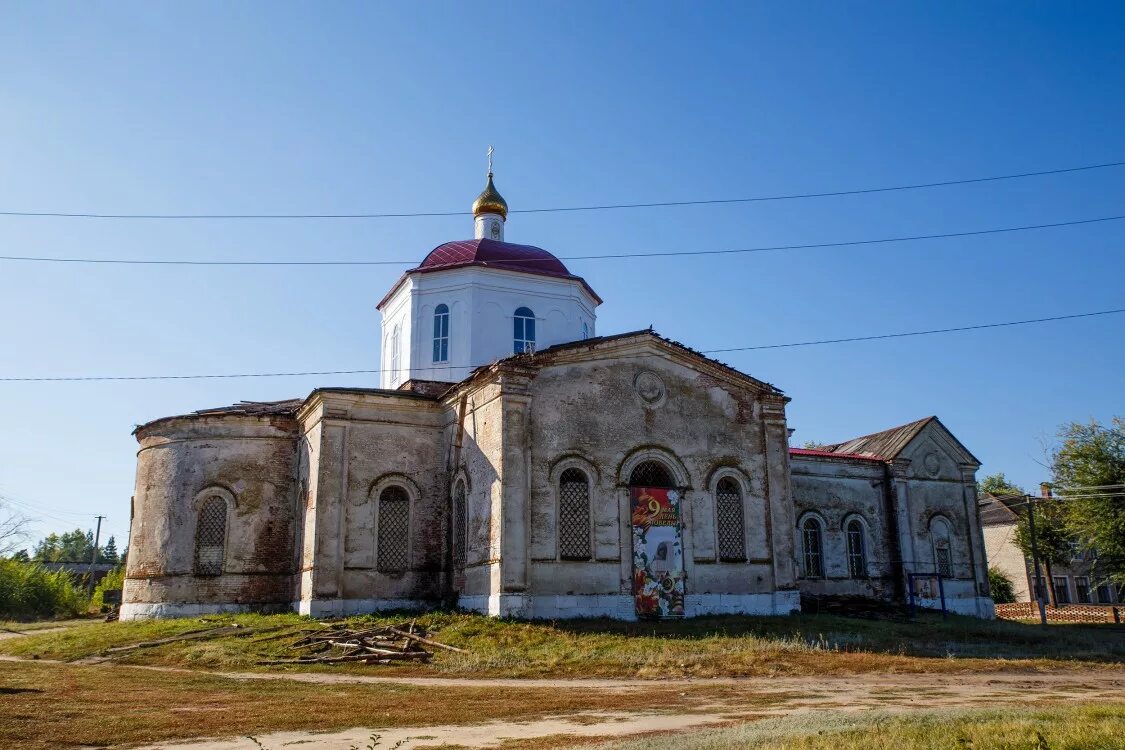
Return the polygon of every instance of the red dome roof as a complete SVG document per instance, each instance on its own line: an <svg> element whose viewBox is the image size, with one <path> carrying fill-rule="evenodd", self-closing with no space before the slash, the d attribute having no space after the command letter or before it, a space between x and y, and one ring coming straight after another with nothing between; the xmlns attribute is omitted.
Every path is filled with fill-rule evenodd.
<svg viewBox="0 0 1125 750"><path fill-rule="evenodd" d="M476 266L578 281L598 305L603 302L584 279L570 273L566 266L551 253L538 247L502 242L486 239L474 239L443 243L428 254L419 266L407 271L392 288L377 306L380 310L411 273L427 273L465 267Z"/></svg>
<svg viewBox="0 0 1125 750"><path fill-rule="evenodd" d="M570 277L570 273L564 264L550 252L537 247L496 241L488 239L474 239L445 243L432 250L414 271L445 269L470 265L480 265L543 275Z"/></svg>

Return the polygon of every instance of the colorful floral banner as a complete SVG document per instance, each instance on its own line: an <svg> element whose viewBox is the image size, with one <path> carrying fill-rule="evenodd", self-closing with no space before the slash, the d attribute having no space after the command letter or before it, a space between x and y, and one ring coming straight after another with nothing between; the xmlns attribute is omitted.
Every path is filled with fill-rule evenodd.
<svg viewBox="0 0 1125 750"><path fill-rule="evenodd" d="M683 617L685 582L680 520L680 496L676 490L653 488L631 487L630 492L632 509L634 593L637 616L645 618Z"/></svg>

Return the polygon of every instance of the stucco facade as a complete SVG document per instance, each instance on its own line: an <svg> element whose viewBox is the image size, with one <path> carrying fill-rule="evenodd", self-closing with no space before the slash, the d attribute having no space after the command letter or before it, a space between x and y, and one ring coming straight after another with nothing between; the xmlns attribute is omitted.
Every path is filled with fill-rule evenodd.
<svg viewBox="0 0 1125 750"><path fill-rule="evenodd" d="M502 360L453 385L413 382L403 389L317 389L305 400L233 407L158 420L140 427L135 511L122 617L132 618L247 609L292 609L315 616L439 605L444 602L495 615L550 619L583 616L635 617L629 488L635 469L647 461L664 466L681 501L686 616L719 613L777 614L799 609L801 595L851 595L893 600L905 597L906 574L936 571L931 525L936 516L949 520L950 569L943 582L949 610L991 616L974 489L975 462L935 418L897 429L914 433L895 457L789 449L784 395L777 389L647 331L559 346ZM561 552L560 477L576 470L587 479L584 559ZM226 508L220 574L198 573L201 502L219 497ZM807 570L802 523L811 517L820 521L823 570ZM846 533L852 520L862 524L864 560L859 570ZM740 503L734 516L717 511L720 481ZM736 560L719 553L736 517ZM403 504L385 504L389 487Z"/></svg>
<svg viewBox="0 0 1125 750"><path fill-rule="evenodd" d="M134 431L141 444L121 619L247 609L291 609L314 616L452 604L493 615L536 618L678 616L724 613L785 614L800 608L802 594L901 600L922 575L921 604L936 605L924 576L939 576L950 610L991 617L974 479L978 462L934 417L815 451L790 450L783 391L648 330L595 338L597 293L541 247L503 242L508 208L490 175L474 206L476 239L441 244L401 277L378 305L382 319L382 389L317 388L307 398L273 403L252 402L149 422Z"/></svg>

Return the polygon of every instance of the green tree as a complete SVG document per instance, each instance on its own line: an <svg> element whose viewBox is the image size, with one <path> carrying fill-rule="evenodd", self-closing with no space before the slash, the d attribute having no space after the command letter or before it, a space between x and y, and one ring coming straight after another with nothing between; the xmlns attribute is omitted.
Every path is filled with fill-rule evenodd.
<svg viewBox="0 0 1125 750"><path fill-rule="evenodd" d="M985 477L978 483L978 492L982 494L987 493L996 496L1025 495L1026 493L1023 489L1013 483L1009 482L1003 472L999 472Z"/></svg>
<svg viewBox="0 0 1125 750"><path fill-rule="evenodd" d="M106 543L99 552L98 559L99 562L117 564L120 560L116 547L115 539L111 534Z"/></svg>
<svg viewBox="0 0 1125 750"><path fill-rule="evenodd" d="M1011 579L996 567L989 567L988 572L990 589L995 603L1000 604L1014 603L1016 599L1014 585Z"/></svg>
<svg viewBox="0 0 1125 750"><path fill-rule="evenodd" d="M64 533L60 535L53 533L43 538L36 546L33 555L33 560L41 562L88 562L92 556L94 541L92 531L83 532L80 528L73 531Z"/></svg>
<svg viewBox="0 0 1125 750"><path fill-rule="evenodd" d="M1072 533L1085 547L1097 549L1099 573L1119 585L1125 584L1125 418L1114 417L1109 427L1092 420L1089 424L1071 423L1063 426L1059 433L1060 442L1051 455L1051 467L1058 494L1065 499L1056 504L1064 507L1067 524Z"/></svg>

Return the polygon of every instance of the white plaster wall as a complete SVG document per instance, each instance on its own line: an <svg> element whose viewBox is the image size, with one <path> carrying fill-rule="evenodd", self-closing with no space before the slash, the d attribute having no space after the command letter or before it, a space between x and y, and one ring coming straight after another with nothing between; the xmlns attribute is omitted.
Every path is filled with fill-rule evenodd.
<svg viewBox="0 0 1125 750"><path fill-rule="evenodd" d="M408 378L457 382L468 376L473 368L513 354L513 317L516 309L528 306L536 315L536 349L582 339L584 323L591 338L596 335L596 307L598 303L577 280L548 277L489 268L470 267L411 274L382 309L382 370L389 370L391 361L390 333L396 323L403 325L403 375L396 382L389 372L382 373L380 386L392 389ZM443 303L451 307L449 364L433 363L433 317L436 307Z"/></svg>

